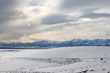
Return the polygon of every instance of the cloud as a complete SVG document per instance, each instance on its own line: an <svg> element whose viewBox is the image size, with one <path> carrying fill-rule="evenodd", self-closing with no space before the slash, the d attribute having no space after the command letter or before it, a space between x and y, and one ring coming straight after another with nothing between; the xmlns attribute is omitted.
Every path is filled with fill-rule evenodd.
<svg viewBox="0 0 110 73"><path fill-rule="evenodd" d="M66 22L71 21L68 17L68 16L60 14L52 14L45 16L42 20L42 24L57 24L60 23L58 24Z"/></svg>
<svg viewBox="0 0 110 73"><path fill-rule="evenodd" d="M110 14L108 13L85 13L87 14L83 14L83 15L79 17L82 18L89 18L93 19L100 18L106 18L110 17Z"/></svg>
<svg viewBox="0 0 110 73"><path fill-rule="evenodd" d="M110 0L69 0L0 0L0 40L3 41L3 40L8 41L14 41L23 40L24 43L26 38L27 41L31 41L31 39L49 39L51 38L57 40L68 40L80 38L84 39L101 38L109 38L104 36L108 31L109 33L109 28L105 28L106 23L107 24L110 24L110 18L109 20L110 14L110 7L109 9L110 4ZM33 38L28 38L31 36ZM97 27L99 28L96 28Z"/></svg>
<svg viewBox="0 0 110 73"><path fill-rule="evenodd" d="M110 0L105 0L107 1L102 0L98 1L100 0L68 0L70 1L66 0L62 0L62 2L59 7L61 10L68 11L72 10L73 11L81 9L90 8L98 7L97 8L103 7L107 7L107 9L110 5L109 6Z"/></svg>
<svg viewBox="0 0 110 73"><path fill-rule="evenodd" d="M22 23L22 21L26 19L26 17L24 13L23 12L22 10L21 12L21 7L24 7L27 3L28 5L28 1L24 0L21 1L17 0L0 0L0 35L4 37L1 37L0 39L2 40L6 39L4 40L9 39L16 39L22 36L23 35L18 33L21 33L16 31L19 31L19 27L15 27L11 26L13 24L14 26L21 25L17 22L15 21L20 20L21 20L20 23ZM15 33L17 34L12 34Z"/></svg>
<svg viewBox="0 0 110 73"><path fill-rule="evenodd" d="M9 0L11 1L7 0L0 0L0 24L3 24L9 21L20 18L24 18L25 17L21 11L17 10L17 8L22 4L17 0Z"/></svg>

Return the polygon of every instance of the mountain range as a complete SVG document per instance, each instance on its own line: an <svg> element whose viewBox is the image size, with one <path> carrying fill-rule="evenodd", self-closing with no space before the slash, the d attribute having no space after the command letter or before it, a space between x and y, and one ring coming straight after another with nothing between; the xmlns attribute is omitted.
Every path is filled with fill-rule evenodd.
<svg viewBox="0 0 110 73"><path fill-rule="evenodd" d="M60 42L62 41L57 41L43 40L30 43L24 43L18 42L14 43L16 42L10 43L8 43L0 42L0 48L4 48L2 47L7 48L7 47L10 48L8 47L12 48L12 47L16 48L14 47L19 48L19 47L26 48L31 48L35 47L33 48L39 47L37 48L42 47L63 47L76 46L110 46L110 39L96 39L92 40L84 39L85 40L79 39L75 39L68 41L64 41Z"/></svg>

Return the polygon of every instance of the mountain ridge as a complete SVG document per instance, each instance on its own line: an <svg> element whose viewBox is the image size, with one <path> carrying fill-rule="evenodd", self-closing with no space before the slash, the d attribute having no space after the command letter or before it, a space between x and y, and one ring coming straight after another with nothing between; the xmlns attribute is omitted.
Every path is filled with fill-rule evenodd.
<svg viewBox="0 0 110 73"><path fill-rule="evenodd" d="M8 43L0 42L0 46L3 47L63 47L76 46L110 46L110 39L97 39L91 40L87 39L81 40L83 39L72 39L74 40L66 41L61 41L63 42L59 41L53 41L45 40L37 41L30 43L23 43L19 42L13 43L15 42L11 43Z"/></svg>

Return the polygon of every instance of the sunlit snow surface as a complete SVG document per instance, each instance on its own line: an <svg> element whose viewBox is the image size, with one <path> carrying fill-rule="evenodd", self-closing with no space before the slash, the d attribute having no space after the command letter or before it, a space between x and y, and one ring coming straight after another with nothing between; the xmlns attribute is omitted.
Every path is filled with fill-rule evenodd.
<svg viewBox="0 0 110 73"><path fill-rule="evenodd" d="M5 49L1 49L0 52L0 73L109 73L110 71L110 47L62 47L60 48L42 49L34 49L28 50L30 49L20 50L11 49L9 50Z"/></svg>

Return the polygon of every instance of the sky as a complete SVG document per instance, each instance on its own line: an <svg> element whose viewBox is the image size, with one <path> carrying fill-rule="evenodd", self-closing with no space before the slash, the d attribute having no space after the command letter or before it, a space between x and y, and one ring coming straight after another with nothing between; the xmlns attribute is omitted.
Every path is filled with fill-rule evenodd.
<svg viewBox="0 0 110 73"><path fill-rule="evenodd" d="M40 40L49 40L62 41L66 41L74 39L109 39L110 37L110 0L0 0L0 42L32 42Z"/></svg>

